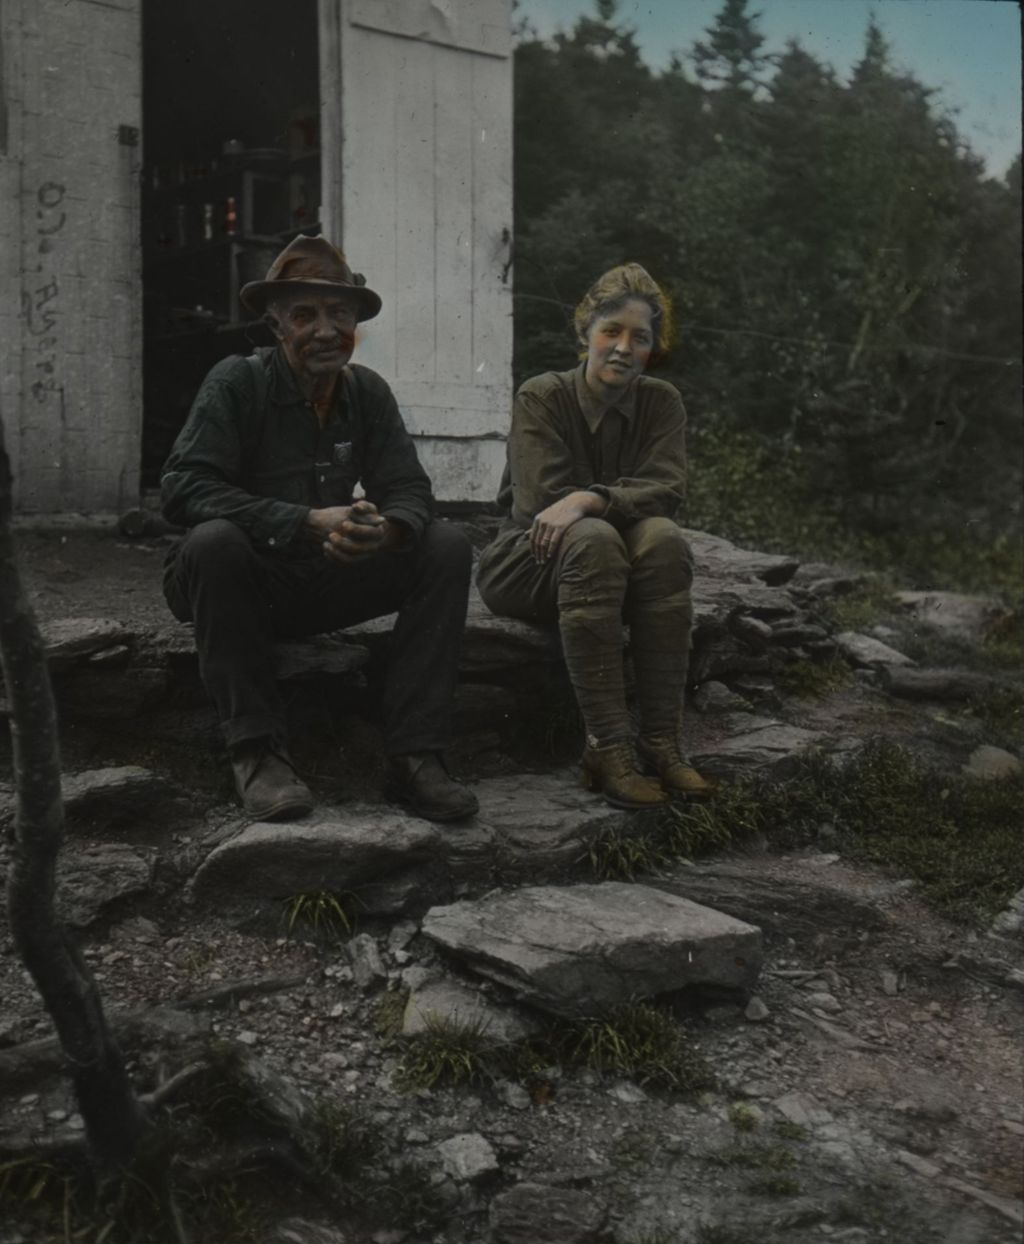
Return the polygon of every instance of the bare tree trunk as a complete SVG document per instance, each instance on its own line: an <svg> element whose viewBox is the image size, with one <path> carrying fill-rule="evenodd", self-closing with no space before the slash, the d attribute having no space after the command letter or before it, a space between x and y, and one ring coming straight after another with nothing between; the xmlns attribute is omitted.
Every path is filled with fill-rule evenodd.
<svg viewBox="0 0 1024 1244"><path fill-rule="evenodd" d="M60 925L55 909L55 871L64 828L56 712L40 633L21 581L11 530L12 478L0 421L0 657L9 700L18 803L13 857L7 889L9 917L15 944L45 1003L65 1054L93 1157L101 1170L110 1173L129 1166L147 1129L146 1117L133 1090L120 1053L107 1028L98 991L89 970Z"/></svg>

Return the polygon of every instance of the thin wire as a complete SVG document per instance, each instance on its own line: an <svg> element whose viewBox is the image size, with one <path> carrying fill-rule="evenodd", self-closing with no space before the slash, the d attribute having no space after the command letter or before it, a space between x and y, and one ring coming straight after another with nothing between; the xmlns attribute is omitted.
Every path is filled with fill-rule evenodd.
<svg viewBox="0 0 1024 1244"><path fill-rule="evenodd" d="M1005 366L1020 365L1022 360L1016 356L1010 358L951 351L935 346L919 343L895 343L888 345L880 344L862 346L864 351L922 351L959 360L984 362ZM686 325L687 330L722 335L744 335L769 340L797 344L824 346L849 350L854 348L854 343L776 335L755 330L714 328L690 323Z"/></svg>
<svg viewBox="0 0 1024 1244"><path fill-rule="evenodd" d="M730 329L707 326L686 322L683 330L721 335L749 336L767 340L795 344L829 347L846 350L853 350L855 343L834 341L817 338L807 338L778 335L756 330L737 328ZM929 352L939 356L965 361L976 361L1006 366L1021 365L1022 359L1015 356L1009 358L945 350L941 347L918 343L864 345L861 350L878 352L903 350ZM514 298L546 303L557 307L564 312L571 313L572 307L553 298L516 292Z"/></svg>

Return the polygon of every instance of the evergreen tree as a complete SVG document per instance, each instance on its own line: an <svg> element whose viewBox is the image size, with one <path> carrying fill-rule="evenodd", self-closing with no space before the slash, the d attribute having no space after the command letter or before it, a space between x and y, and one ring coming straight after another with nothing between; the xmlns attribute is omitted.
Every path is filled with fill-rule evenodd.
<svg viewBox="0 0 1024 1244"><path fill-rule="evenodd" d="M848 84L792 41L767 79L762 37L745 0L728 0L691 56L698 78L689 78L679 57L660 75L651 74L612 0L599 0L596 9L549 45L523 36L516 51L516 378L572 363L571 307L599 271L628 258L644 263L673 296L684 342L669 371L688 401L696 458L717 482L701 486L723 533L766 540L819 541L832 516L859 539L869 534L893 542L908 530L932 541L931 529L1004 531L1020 490L1020 163L1005 181L989 179L923 83L893 68L883 33L874 18L868 23L863 54Z"/></svg>
<svg viewBox="0 0 1024 1244"><path fill-rule="evenodd" d="M758 77L767 59L759 52L765 41L754 25L761 15L747 12L747 0L725 0L724 8L717 14L714 25L706 30L707 42L695 42L692 54L698 76L703 81L716 84L732 92L752 94L758 83Z"/></svg>

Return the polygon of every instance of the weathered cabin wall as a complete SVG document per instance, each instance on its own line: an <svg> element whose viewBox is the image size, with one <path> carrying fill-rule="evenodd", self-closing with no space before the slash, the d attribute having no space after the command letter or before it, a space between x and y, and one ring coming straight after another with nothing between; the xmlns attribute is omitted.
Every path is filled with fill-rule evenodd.
<svg viewBox="0 0 1024 1244"><path fill-rule="evenodd" d="M141 271L138 188L141 148L141 0L0 0L0 397L15 477L16 505L22 512L115 511L137 501L141 426Z"/></svg>

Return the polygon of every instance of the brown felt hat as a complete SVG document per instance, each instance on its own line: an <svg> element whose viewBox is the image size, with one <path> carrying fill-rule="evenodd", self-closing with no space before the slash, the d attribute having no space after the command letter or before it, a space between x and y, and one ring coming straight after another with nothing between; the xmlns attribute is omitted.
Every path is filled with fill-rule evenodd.
<svg viewBox="0 0 1024 1244"><path fill-rule="evenodd" d="M351 270L342 251L332 245L321 235L314 236L299 235L289 243L273 261L264 280L247 283L240 291L240 301L252 312L262 315L268 302L276 292L305 289L318 292L333 291L343 292L352 297L357 305L359 322L378 315L382 305L379 295L367 287L363 276Z"/></svg>

